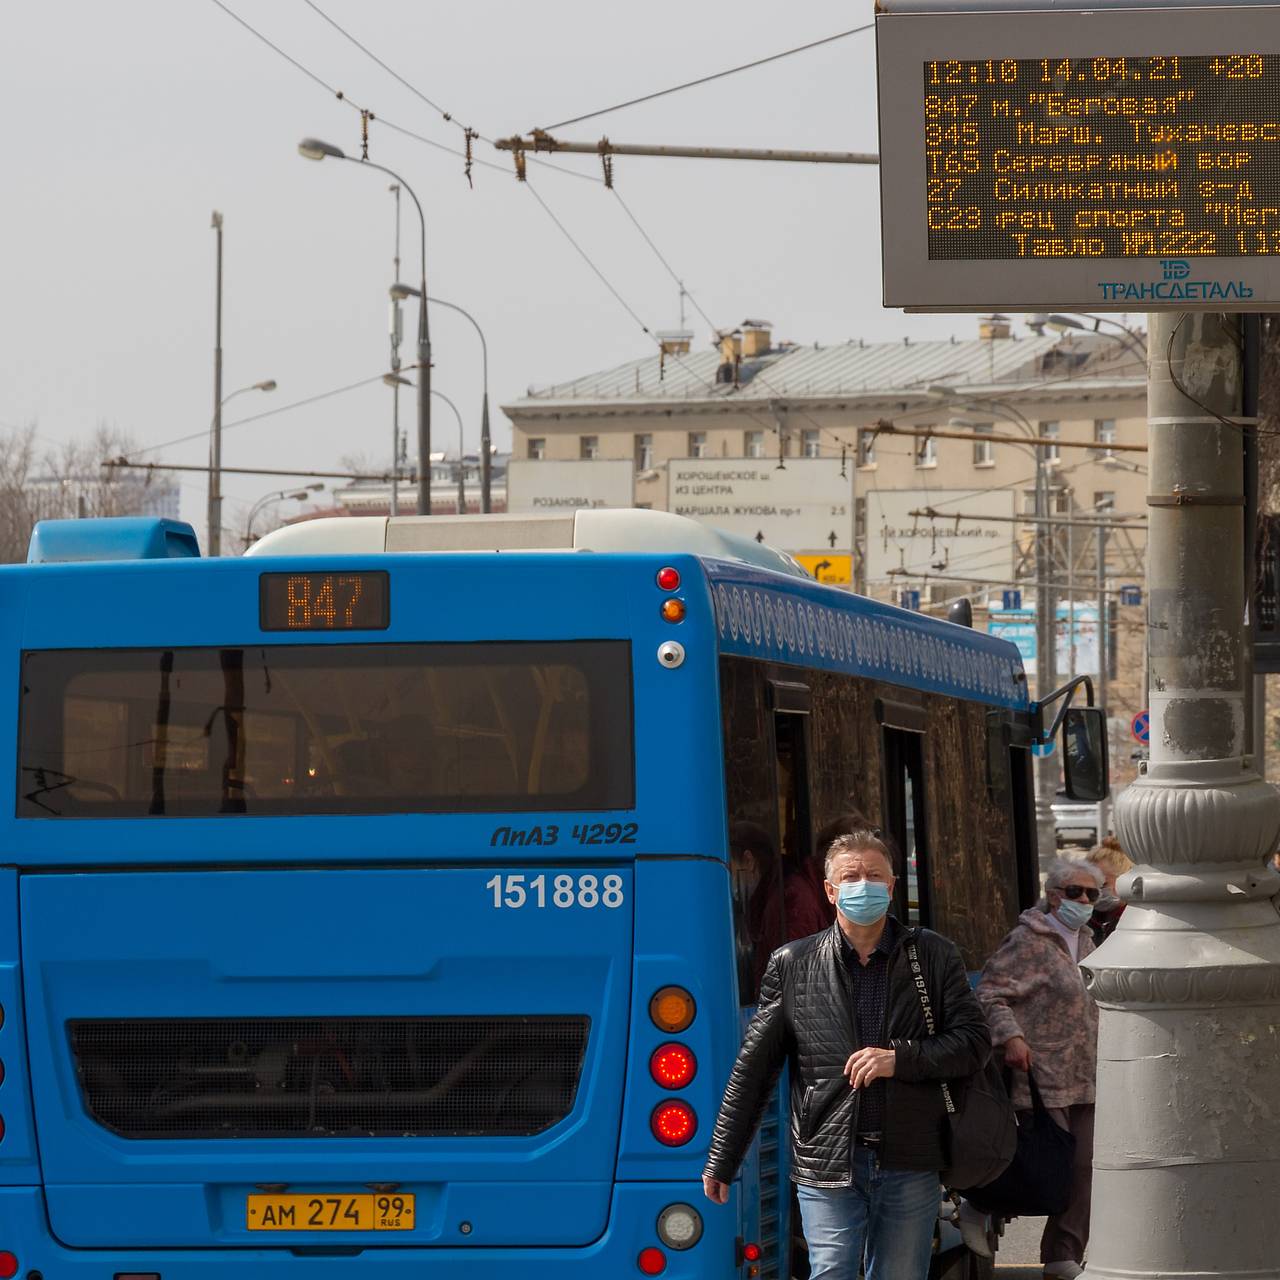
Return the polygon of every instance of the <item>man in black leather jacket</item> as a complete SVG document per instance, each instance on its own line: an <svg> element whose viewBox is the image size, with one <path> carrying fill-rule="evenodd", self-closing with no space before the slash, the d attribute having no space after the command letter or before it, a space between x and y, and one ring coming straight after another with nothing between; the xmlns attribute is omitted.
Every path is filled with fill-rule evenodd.
<svg viewBox="0 0 1280 1280"><path fill-rule="evenodd" d="M727 1085L703 1177L707 1196L723 1205L784 1063L790 1063L792 1163L810 1255L812 1280L858 1280L865 1254L865 1280L925 1280L940 1196L938 1173L947 1164L946 1117L942 1081L964 1079L984 1065L991 1051L988 1030L955 945L929 930L904 926L887 913L895 881L892 849L879 831L864 829L837 838L827 850L825 890L838 912L834 927L776 950L762 980L759 1002ZM936 1024L931 1037L909 962L917 954Z"/></svg>

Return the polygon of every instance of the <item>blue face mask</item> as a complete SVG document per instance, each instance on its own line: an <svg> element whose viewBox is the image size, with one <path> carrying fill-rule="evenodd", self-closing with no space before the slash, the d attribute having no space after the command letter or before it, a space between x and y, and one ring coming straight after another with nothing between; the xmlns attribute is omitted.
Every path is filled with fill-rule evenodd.
<svg viewBox="0 0 1280 1280"><path fill-rule="evenodd" d="M837 904L840 913L853 923L866 926L874 924L887 913L890 903L890 894L888 885L877 881L862 880L842 882L839 887Z"/></svg>
<svg viewBox="0 0 1280 1280"><path fill-rule="evenodd" d="M1086 901L1080 901L1069 899L1064 897L1056 909L1057 916L1068 929L1079 929L1089 922L1094 910L1094 906Z"/></svg>

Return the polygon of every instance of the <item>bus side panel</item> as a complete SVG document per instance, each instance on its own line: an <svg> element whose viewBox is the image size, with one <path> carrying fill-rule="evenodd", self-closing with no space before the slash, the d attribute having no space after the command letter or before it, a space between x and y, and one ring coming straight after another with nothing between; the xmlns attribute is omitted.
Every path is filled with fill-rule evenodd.
<svg viewBox="0 0 1280 1280"><path fill-rule="evenodd" d="M22 991L18 902L18 876L15 868L0 869L0 1121L3 1125L0 1147L0 1185L22 1185L39 1183L41 1179L31 1103L30 1077L26 1046L26 1022Z"/></svg>
<svg viewBox="0 0 1280 1280"><path fill-rule="evenodd" d="M617 1173L618 1181L689 1178L699 1184L722 1092L739 1045L739 1025L732 974L733 941L727 870L722 860L710 858L641 858L637 860L634 881L634 954L632 1015L627 1075ZM697 1058L697 1071L689 1086L675 1094L659 1086L650 1075L649 1060L655 1049L671 1040L688 1046ZM694 1138L683 1147L667 1148L654 1137L650 1125L652 1113L663 1100L677 1096L692 1105L698 1119ZM663 1033L651 1020L649 1008L651 997L667 984L686 988L698 1004L695 1019L686 1031L676 1034Z"/></svg>

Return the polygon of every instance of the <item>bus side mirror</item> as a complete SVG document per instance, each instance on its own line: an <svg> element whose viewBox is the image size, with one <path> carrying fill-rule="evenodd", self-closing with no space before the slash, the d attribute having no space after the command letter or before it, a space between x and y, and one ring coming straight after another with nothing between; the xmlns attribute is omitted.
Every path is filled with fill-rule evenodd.
<svg viewBox="0 0 1280 1280"><path fill-rule="evenodd" d="M1065 794L1070 800L1091 803L1101 802L1109 796L1109 770L1106 714L1104 709L1096 707L1070 707L1065 712L1062 731L1064 783Z"/></svg>

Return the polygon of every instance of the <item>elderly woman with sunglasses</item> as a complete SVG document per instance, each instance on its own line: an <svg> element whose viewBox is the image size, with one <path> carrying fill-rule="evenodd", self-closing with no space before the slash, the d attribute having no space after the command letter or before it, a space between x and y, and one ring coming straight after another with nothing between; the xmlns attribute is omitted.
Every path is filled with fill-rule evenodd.
<svg viewBox="0 0 1280 1280"><path fill-rule="evenodd" d="M1048 870L1042 903L1022 913L1016 926L985 965L976 993L986 1016L994 1047L1014 1073L1013 1101L1018 1110L1031 1108L1029 1088L1021 1074L1032 1070L1045 1105L1056 1122L1077 1137L1071 1201L1064 1213L1048 1219L1040 1247L1046 1280L1070 1280L1081 1273L1089 1231L1098 1013L1078 965L1094 948L1089 924L1104 882L1103 870L1089 862L1057 859Z"/></svg>

